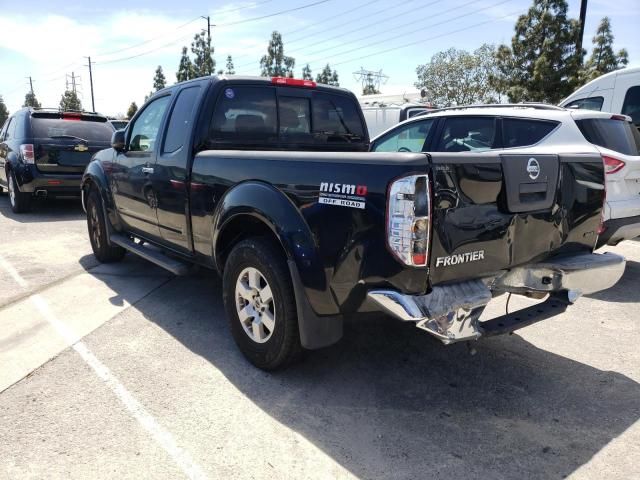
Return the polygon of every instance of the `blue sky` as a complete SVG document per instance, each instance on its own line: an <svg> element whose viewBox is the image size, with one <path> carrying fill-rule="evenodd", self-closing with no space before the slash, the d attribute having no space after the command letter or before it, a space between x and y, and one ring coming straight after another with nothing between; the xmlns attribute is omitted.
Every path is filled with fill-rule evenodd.
<svg viewBox="0 0 640 480"><path fill-rule="evenodd" d="M428 61L434 53L452 47L472 50L484 43L509 43L517 16L526 12L531 0L406 0L402 2L379 0L240 0L218 2L161 0L145 1L31 0L27 3L3 1L0 28L2 39L0 46L0 92L12 112L20 107L28 88L28 76L32 76L36 95L44 106L57 106L68 74L79 75L79 91L85 108L90 108L89 76L85 56L91 55L93 62L96 110L109 114L124 113L132 100L140 105L151 88L155 68L161 64L169 82L174 82L182 45L189 45L194 34L206 27L206 21L198 17L211 15L217 67L223 67L227 54L233 56L238 74L259 74L259 58L264 54L272 30L283 33L285 53L296 58L296 77L307 61L315 74L328 62L338 70L342 85L359 93L359 85L353 73L361 68L383 71L389 78L382 93L397 93L414 90L416 66ZM640 66L640 45L636 28L640 23L640 0L590 0L585 33L585 46L589 48L599 20L607 14L611 19L617 48L627 47L632 66ZM570 14L577 18L580 0L569 0ZM279 13L317 2L318 4L286 13ZM272 14L279 14L260 20L252 19Z"/></svg>

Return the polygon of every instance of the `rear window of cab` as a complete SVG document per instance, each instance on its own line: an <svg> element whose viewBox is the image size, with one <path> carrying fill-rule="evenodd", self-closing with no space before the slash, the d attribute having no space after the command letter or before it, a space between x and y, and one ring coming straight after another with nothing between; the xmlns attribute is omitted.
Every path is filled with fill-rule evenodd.
<svg viewBox="0 0 640 480"><path fill-rule="evenodd" d="M210 144L221 146L262 145L270 146L297 144L317 145L365 143L364 127L356 102L346 96L318 91L310 91L309 95L297 95L294 91L288 96L285 88L276 93L276 88L255 86L235 86L224 88L216 103L209 133Z"/></svg>

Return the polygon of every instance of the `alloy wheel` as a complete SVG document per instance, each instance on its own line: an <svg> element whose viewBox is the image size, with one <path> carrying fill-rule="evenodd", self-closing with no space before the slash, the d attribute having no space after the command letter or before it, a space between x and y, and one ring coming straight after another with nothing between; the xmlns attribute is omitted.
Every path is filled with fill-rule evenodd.
<svg viewBox="0 0 640 480"><path fill-rule="evenodd" d="M266 343L271 337L276 325L276 311L272 291L264 275L254 267L248 267L243 270L237 278L235 292L237 314L246 334L256 343Z"/></svg>

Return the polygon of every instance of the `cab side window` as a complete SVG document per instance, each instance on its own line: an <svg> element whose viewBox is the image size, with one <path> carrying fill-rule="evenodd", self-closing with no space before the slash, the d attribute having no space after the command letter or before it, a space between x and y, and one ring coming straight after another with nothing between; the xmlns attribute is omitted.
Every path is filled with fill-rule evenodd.
<svg viewBox="0 0 640 480"><path fill-rule="evenodd" d="M165 96L157 99L148 104L143 111L135 120L130 130L130 138L128 150L134 152L150 152L154 150L155 144L162 121L171 96Z"/></svg>
<svg viewBox="0 0 640 480"><path fill-rule="evenodd" d="M628 115L633 118L633 123L640 129L640 86L635 86L628 89L627 93L626 93L622 109L622 114Z"/></svg>
<svg viewBox="0 0 640 480"><path fill-rule="evenodd" d="M435 123L435 119L428 119L417 122L412 122L400 128L379 141L374 146L372 150L378 152L422 152L428 136Z"/></svg>
<svg viewBox="0 0 640 480"><path fill-rule="evenodd" d="M196 106L196 101L200 92L200 85L185 88L179 93L166 129L166 134L163 151L165 153L172 153L177 151L184 145L190 130L190 121L193 116L193 112Z"/></svg>
<svg viewBox="0 0 640 480"><path fill-rule="evenodd" d="M435 151L442 152L480 152L487 151L495 147L496 133L496 118L492 117L479 117L464 116L460 117L452 117L446 119Z"/></svg>

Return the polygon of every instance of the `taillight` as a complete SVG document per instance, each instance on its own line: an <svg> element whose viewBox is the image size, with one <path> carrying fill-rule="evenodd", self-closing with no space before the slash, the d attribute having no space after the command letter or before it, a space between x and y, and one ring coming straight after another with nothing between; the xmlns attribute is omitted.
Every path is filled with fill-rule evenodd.
<svg viewBox="0 0 640 480"><path fill-rule="evenodd" d="M81 120L82 116L82 114L78 112L63 112L62 117L65 120L77 120L75 121Z"/></svg>
<svg viewBox="0 0 640 480"><path fill-rule="evenodd" d="M23 162L27 164L35 164L34 144L21 144L20 147L20 151Z"/></svg>
<svg viewBox="0 0 640 480"><path fill-rule="evenodd" d="M613 120L625 121L629 121L631 119L625 115L613 115L609 118Z"/></svg>
<svg viewBox="0 0 640 480"><path fill-rule="evenodd" d="M390 250L397 259L409 266L427 266L429 259L429 248L431 220L430 211L430 194L429 179L427 175L412 175L395 180L389 188L387 218L387 243Z"/></svg>
<svg viewBox="0 0 640 480"><path fill-rule="evenodd" d="M285 77L272 77L272 84L277 85L294 86L315 88L317 85L315 81L309 80L297 79Z"/></svg>
<svg viewBox="0 0 640 480"><path fill-rule="evenodd" d="M612 174L617 172L624 168L626 164L622 161L613 157L604 155L602 156L605 167L605 174Z"/></svg>

